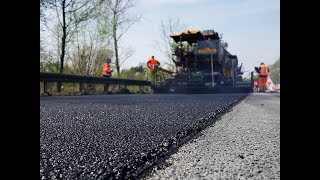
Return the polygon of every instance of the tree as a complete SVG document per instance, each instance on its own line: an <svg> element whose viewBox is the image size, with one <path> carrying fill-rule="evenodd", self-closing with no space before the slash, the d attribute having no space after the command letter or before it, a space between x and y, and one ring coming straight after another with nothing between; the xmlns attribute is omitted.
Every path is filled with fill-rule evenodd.
<svg viewBox="0 0 320 180"><path fill-rule="evenodd" d="M274 64L270 65L269 70L270 68L270 77L274 84L280 84L280 57L279 57Z"/></svg>
<svg viewBox="0 0 320 180"><path fill-rule="evenodd" d="M147 67L143 67L142 65L138 65L140 66L132 67L129 69L123 69L121 72L121 78L131 79L142 80L146 80L147 78L146 79L146 74L148 71L147 72Z"/></svg>
<svg viewBox="0 0 320 180"><path fill-rule="evenodd" d="M54 61L53 54L44 50L42 50L40 54L41 59L40 60L40 71L43 72L52 72L56 73L59 72L59 63L58 61Z"/></svg>
<svg viewBox="0 0 320 180"><path fill-rule="evenodd" d="M136 16L132 14L129 14L129 10L133 8L135 4L135 0L105 0L103 1L111 15L110 19L108 19L110 26L107 26L108 29L112 36L115 56L115 62L117 74L118 77L120 77L120 69L121 65L119 53L119 41L123 35L127 32L132 25L137 22L141 20L141 16ZM124 61L123 59L122 62Z"/></svg>
<svg viewBox="0 0 320 180"><path fill-rule="evenodd" d="M91 18L86 21L86 26L84 26L78 31L77 35L71 42L70 59L71 61L70 66L72 70L71 72L76 74L100 76L103 62L109 57L112 57L113 53L110 47L111 37L111 33L106 30L107 23L110 15L108 9L104 8L102 1L97 1L97 4L91 14L92 18Z"/></svg>
<svg viewBox="0 0 320 180"><path fill-rule="evenodd" d="M45 21L45 16L44 12L46 8L47 1L45 0L40 0L40 31L43 32L44 30L43 24ZM40 61L44 60L45 55L44 44L44 38L43 33L40 33Z"/></svg>
<svg viewBox="0 0 320 180"><path fill-rule="evenodd" d="M163 20L162 19L160 27L161 33L160 40L155 42L158 45L154 46L167 58L167 60L165 64L168 65L171 70L174 66L172 59L174 58L172 54L174 54L174 50L178 45L178 44L174 42L174 40L169 36L172 34L177 34L186 29L186 25L185 24L181 22L179 18L168 17L165 21ZM185 47L186 45L187 44L182 45Z"/></svg>
<svg viewBox="0 0 320 180"><path fill-rule="evenodd" d="M122 51L119 55L119 59L121 59L123 60L119 62L119 67L123 67L122 66L125 62L127 59L128 59L134 54L135 50L129 47L125 48L122 48Z"/></svg>
<svg viewBox="0 0 320 180"><path fill-rule="evenodd" d="M105 38L101 37L96 31L95 33L93 29L86 29L87 32L83 32L82 36L78 37L73 50L71 54L71 63L70 65L73 73L83 75L101 75L101 67L106 58L112 56L112 50L108 48L108 44L106 43Z"/></svg>
<svg viewBox="0 0 320 180"><path fill-rule="evenodd" d="M60 68L59 73L62 74L63 72L65 58L66 52L66 46L77 32L83 22L87 21L91 17L90 15L94 9L95 5L94 1L90 0L46 0L47 6L50 12L46 12L51 15L45 19L45 26L54 34L61 39L59 46L60 50L59 54L60 58ZM53 30L50 26L54 25L58 28L58 32ZM62 84L58 83L58 92L62 91L61 90L61 85Z"/></svg>

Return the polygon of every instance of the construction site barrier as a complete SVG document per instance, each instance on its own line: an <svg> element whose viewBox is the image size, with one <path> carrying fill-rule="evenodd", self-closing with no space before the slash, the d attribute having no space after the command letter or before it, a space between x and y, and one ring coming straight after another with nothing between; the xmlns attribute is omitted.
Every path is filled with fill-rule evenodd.
<svg viewBox="0 0 320 180"><path fill-rule="evenodd" d="M150 81L140 80L124 79L110 78L103 77L87 76L68 74L48 73L44 72L40 72L40 82L44 82L43 85L44 93L48 93L48 82L55 82L60 83L65 82L74 83L78 83L80 84L79 89L80 93L82 91L83 83L102 84L104 84L104 92L107 92L109 84L124 85L126 89L127 84L128 85L140 86L139 87L140 90L142 85L143 86L151 86L151 82Z"/></svg>

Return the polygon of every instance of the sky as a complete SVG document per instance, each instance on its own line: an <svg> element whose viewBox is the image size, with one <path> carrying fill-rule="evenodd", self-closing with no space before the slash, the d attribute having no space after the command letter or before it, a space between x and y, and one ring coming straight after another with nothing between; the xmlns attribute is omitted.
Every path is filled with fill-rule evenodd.
<svg viewBox="0 0 320 180"><path fill-rule="evenodd" d="M222 35L222 40L228 43L228 50L231 54L237 55L239 62L239 66L242 62L245 71L252 71L263 62L268 65L273 64L280 56L280 0L139 0L132 12L142 16L141 21L133 25L123 37L120 43L122 47L128 47L134 49L135 53L127 60L123 67L126 68L137 66L141 63L146 63L152 55L161 62L167 61L164 56L156 47L156 41L161 38L161 22L169 18L179 18L181 23L185 24L189 30L207 30L212 29Z"/></svg>

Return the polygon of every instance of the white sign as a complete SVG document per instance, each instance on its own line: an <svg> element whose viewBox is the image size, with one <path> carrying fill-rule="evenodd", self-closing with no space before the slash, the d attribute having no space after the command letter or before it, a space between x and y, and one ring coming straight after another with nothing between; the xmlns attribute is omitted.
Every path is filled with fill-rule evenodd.
<svg viewBox="0 0 320 180"><path fill-rule="evenodd" d="M275 87L276 88L271 79L269 75L267 79L267 84L266 82L268 90L273 91L275 91Z"/></svg>

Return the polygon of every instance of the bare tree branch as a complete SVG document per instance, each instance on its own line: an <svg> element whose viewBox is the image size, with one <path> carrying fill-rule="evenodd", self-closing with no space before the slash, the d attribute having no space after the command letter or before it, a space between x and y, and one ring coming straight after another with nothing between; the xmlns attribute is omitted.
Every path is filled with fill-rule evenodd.
<svg viewBox="0 0 320 180"><path fill-rule="evenodd" d="M60 62L61 60L60 67L60 73L62 73L65 56L68 56L70 53L66 52L68 45L74 36L78 31L80 24L86 21L91 17L89 13L93 11L93 5L95 5L95 1L85 0L53 0L48 2L49 8L55 12L56 16L55 20L59 23L59 27L61 34L61 38L59 33L52 33L61 39L61 47ZM50 32L55 32L50 28L45 24Z"/></svg>
<svg viewBox="0 0 320 180"><path fill-rule="evenodd" d="M129 48L125 49L123 49L123 51L120 56L120 58L121 56L123 60L121 61L120 66L122 66L126 61L128 59L133 55L135 51L133 49Z"/></svg>
<svg viewBox="0 0 320 180"><path fill-rule="evenodd" d="M115 53L115 64L118 77L120 77L120 67L122 66L123 62L124 61L120 61L121 55L119 55L119 41L122 36L129 30L132 25L141 19L141 17L137 17L135 18L131 13L129 16L129 10L133 8L134 4L132 0L111 0L107 1L104 1L105 6L111 14L111 18L109 21L110 27L112 27L111 31L112 35L113 45Z"/></svg>
<svg viewBox="0 0 320 180"><path fill-rule="evenodd" d="M59 13L58 6L55 6L56 13L58 21L61 27L63 26L61 21L60 18Z"/></svg>
<svg viewBox="0 0 320 180"><path fill-rule="evenodd" d="M47 29L55 35L58 36L58 34L50 28L49 27L47 24L48 23L43 24L45 25Z"/></svg>
<svg viewBox="0 0 320 180"><path fill-rule="evenodd" d="M154 47L160 51L167 59L166 60L166 64L170 66L174 65L173 64L172 57L173 59L173 52L172 45L174 42L172 38L169 36L172 34L176 34L180 32L185 29L186 25L182 23L181 23L179 18L175 18L169 17L164 21L164 20L161 21L160 28L161 32L160 41L155 41L155 43Z"/></svg>

